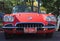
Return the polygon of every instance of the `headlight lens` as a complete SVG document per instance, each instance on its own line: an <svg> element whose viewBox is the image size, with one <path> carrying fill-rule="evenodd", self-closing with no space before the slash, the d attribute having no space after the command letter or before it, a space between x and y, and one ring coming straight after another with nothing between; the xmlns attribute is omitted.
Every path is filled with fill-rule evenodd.
<svg viewBox="0 0 60 41"><path fill-rule="evenodd" d="M54 16L47 16L46 19L48 21L56 21L56 17Z"/></svg>
<svg viewBox="0 0 60 41"><path fill-rule="evenodd" d="M4 16L3 21L6 22L13 22L14 21L14 17L10 16Z"/></svg>

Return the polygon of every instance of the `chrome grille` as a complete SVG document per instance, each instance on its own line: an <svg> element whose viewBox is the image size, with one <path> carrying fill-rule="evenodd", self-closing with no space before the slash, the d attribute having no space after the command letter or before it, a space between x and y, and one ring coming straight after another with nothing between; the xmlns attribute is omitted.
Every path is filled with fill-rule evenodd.
<svg viewBox="0 0 60 41"><path fill-rule="evenodd" d="M15 26L17 27L41 27L45 26L41 23L20 23Z"/></svg>

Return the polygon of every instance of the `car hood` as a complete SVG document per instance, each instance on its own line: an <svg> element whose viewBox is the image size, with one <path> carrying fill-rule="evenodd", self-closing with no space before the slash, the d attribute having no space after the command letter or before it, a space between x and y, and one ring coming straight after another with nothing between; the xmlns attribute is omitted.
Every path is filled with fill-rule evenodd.
<svg viewBox="0 0 60 41"><path fill-rule="evenodd" d="M13 14L8 14L5 16L13 16L14 18L14 23L13 21L14 24L18 22L21 23L42 23L47 24L49 22L46 22L46 17L51 15L47 14L43 14L33 13L15 13Z"/></svg>
<svg viewBox="0 0 60 41"><path fill-rule="evenodd" d="M42 14L34 13L17 13L19 14L14 14L18 21L19 20L21 22L39 22L44 21L44 16Z"/></svg>

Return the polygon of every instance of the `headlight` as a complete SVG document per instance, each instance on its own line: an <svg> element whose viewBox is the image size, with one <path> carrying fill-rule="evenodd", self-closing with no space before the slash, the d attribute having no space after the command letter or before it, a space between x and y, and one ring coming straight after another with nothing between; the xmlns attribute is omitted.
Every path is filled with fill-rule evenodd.
<svg viewBox="0 0 60 41"><path fill-rule="evenodd" d="M56 21L56 17L54 16L47 16L46 19L48 21Z"/></svg>
<svg viewBox="0 0 60 41"><path fill-rule="evenodd" d="M3 19L4 22L13 22L14 21L14 17L10 16L4 16Z"/></svg>

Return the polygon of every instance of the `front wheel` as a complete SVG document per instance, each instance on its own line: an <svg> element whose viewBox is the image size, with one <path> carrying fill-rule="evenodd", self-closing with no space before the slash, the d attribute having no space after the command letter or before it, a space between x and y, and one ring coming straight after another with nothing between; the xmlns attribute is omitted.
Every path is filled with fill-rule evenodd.
<svg viewBox="0 0 60 41"><path fill-rule="evenodd" d="M47 38L52 38L53 37L53 33L48 33L44 36Z"/></svg>
<svg viewBox="0 0 60 41"><path fill-rule="evenodd" d="M5 32L4 31L5 39L8 39L13 38L13 35L9 34Z"/></svg>

